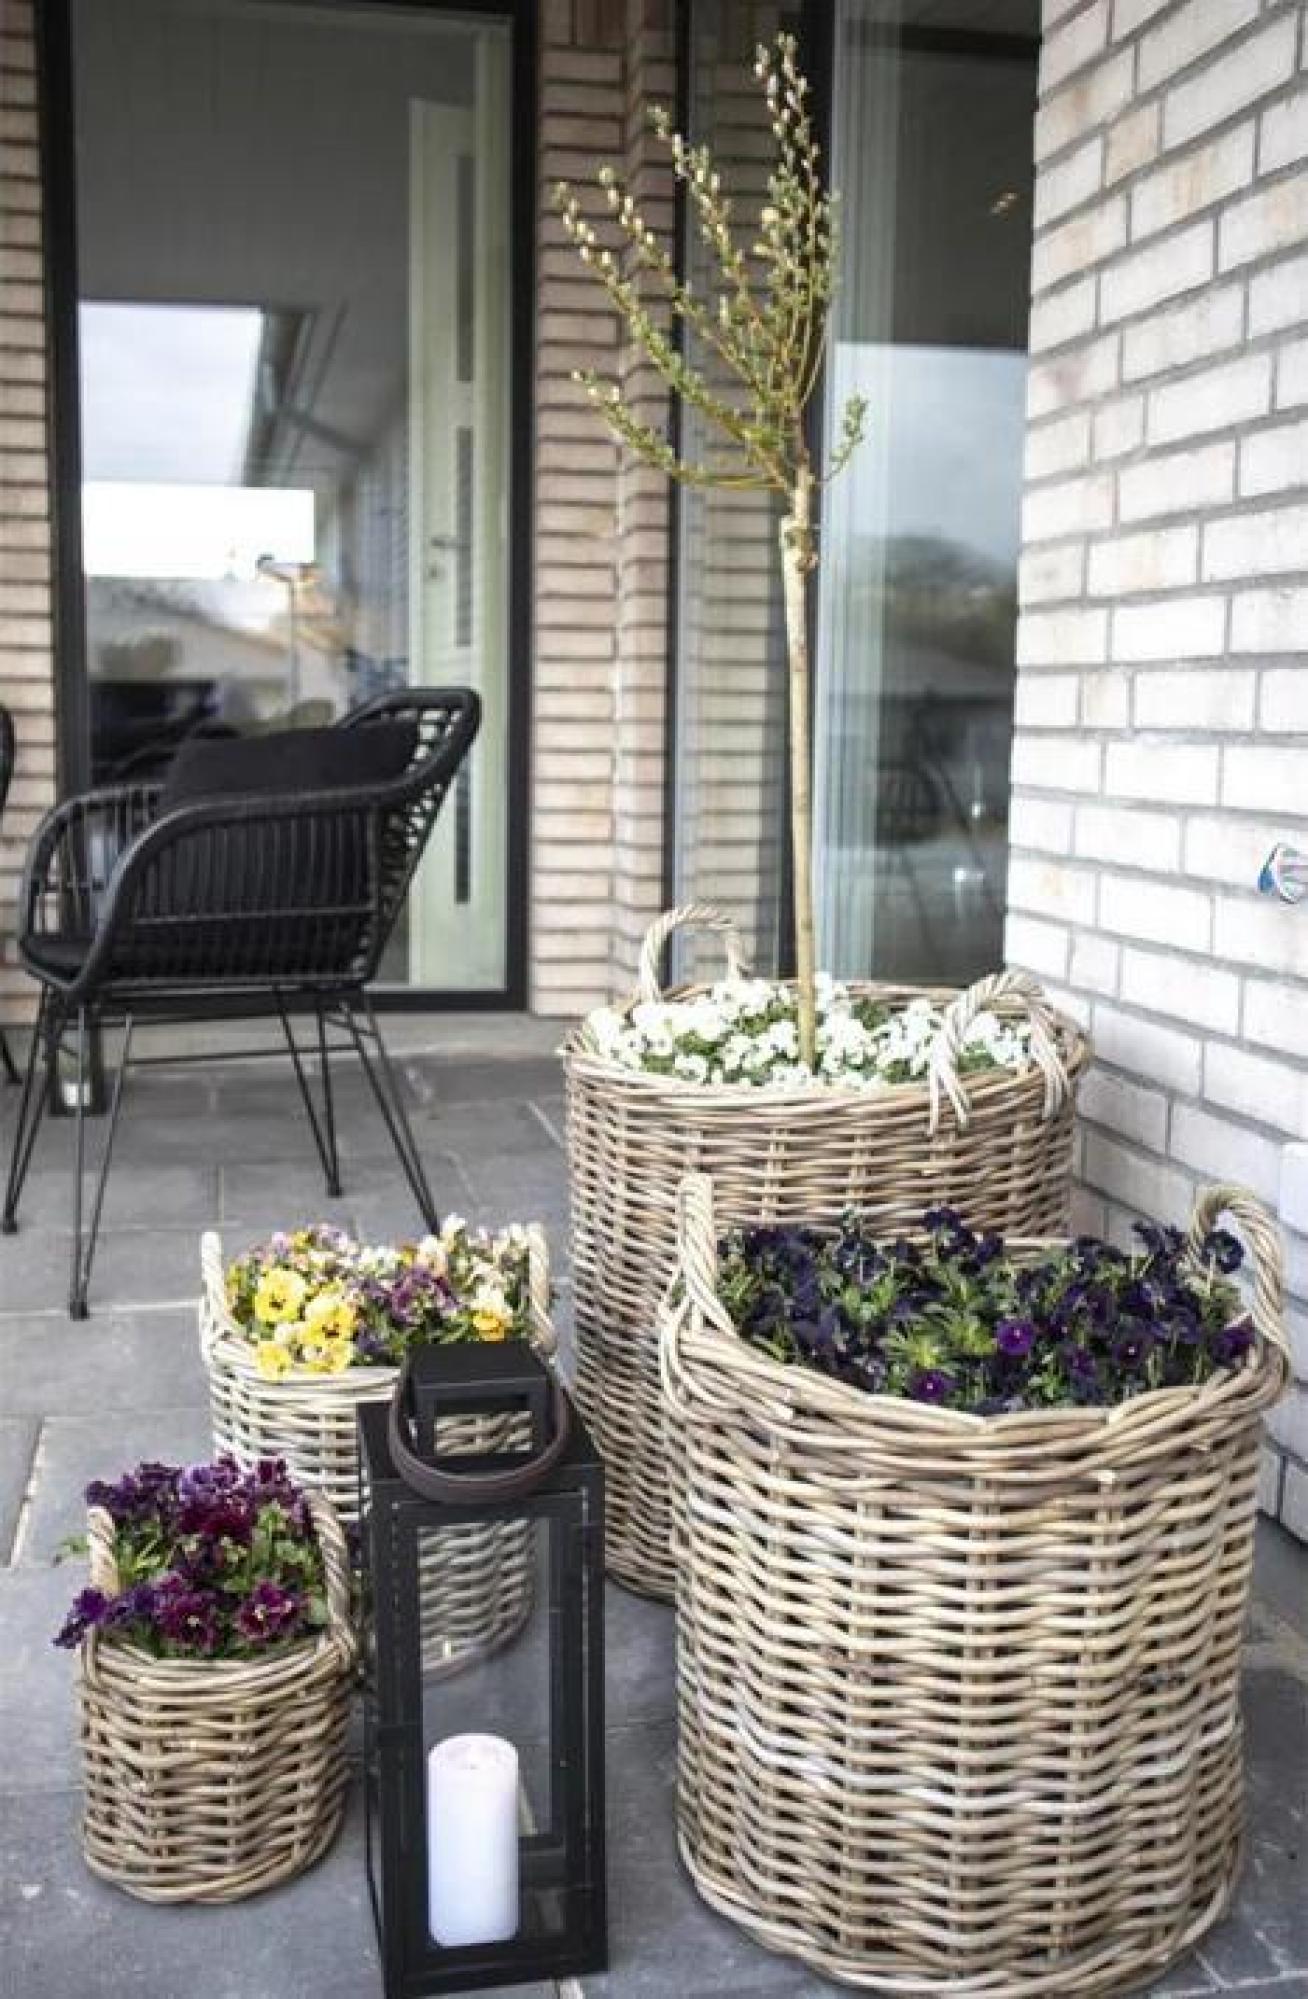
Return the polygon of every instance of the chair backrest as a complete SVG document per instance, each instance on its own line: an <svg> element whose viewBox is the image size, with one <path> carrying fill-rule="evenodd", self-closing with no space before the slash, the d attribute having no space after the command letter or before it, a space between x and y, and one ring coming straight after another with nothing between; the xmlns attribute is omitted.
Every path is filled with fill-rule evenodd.
<svg viewBox="0 0 1308 1999"><path fill-rule="evenodd" d="M414 739L408 765L399 775L382 781L269 798L259 794L201 799L160 813L120 862L89 971L92 983L135 986L294 984L298 981L367 983L374 975L437 817L480 724L480 702L472 690L411 689L380 696L344 718L339 727L358 730L384 722L410 723Z"/></svg>

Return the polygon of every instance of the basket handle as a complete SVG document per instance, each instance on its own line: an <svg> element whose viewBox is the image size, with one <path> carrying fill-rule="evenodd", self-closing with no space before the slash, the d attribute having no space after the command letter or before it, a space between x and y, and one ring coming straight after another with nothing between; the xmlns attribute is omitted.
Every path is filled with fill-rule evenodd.
<svg viewBox="0 0 1308 1999"><path fill-rule="evenodd" d="M199 1339L202 1357L207 1364L224 1331L230 1312L227 1294L225 1266L220 1236L215 1231L205 1231L201 1238L202 1297L199 1304L198 1319Z"/></svg>
<svg viewBox="0 0 1308 1999"><path fill-rule="evenodd" d="M87 1514L87 1549L90 1586L110 1598L119 1595L120 1585L115 1553L116 1531L112 1517L104 1507L91 1506Z"/></svg>
<svg viewBox="0 0 1308 1999"><path fill-rule="evenodd" d="M933 1137L939 1126L943 1099L947 1097L961 1129L969 1123L971 1106L958 1067L968 1030L978 1014L988 1010L1011 1018L1025 1019L1030 1024L1032 1055L1044 1081L1043 1117L1050 1119L1068 1102L1071 1084L1058 1041L1055 1015L1039 983L1028 974L1013 970L1002 970L979 979L948 1003L930 1056L928 1074L930 1097L928 1131Z"/></svg>
<svg viewBox="0 0 1308 1999"><path fill-rule="evenodd" d="M681 1275L687 1295L714 1330L735 1338L735 1327L718 1294L717 1283L719 1265L713 1184L709 1175L695 1171L685 1174L679 1184L677 1198L679 1259Z"/></svg>
<svg viewBox="0 0 1308 1999"><path fill-rule="evenodd" d="M552 1359L557 1351L557 1334L552 1320L550 1262L547 1239L541 1225L533 1223L526 1228L527 1281L530 1316L528 1339L535 1350L547 1359Z"/></svg>
<svg viewBox="0 0 1308 1999"><path fill-rule="evenodd" d="M323 1559L328 1618L326 1636L337 1652L342 1667L348 1670L353 1666L358 1650L358 1638L352 1615L352 1576L349 1553L340 1519L334 1507L324 1494L311 1490L304 1493L305 1501Z"/></svg>
<svg viewBox="0 0 1308 1999"><path fill-rule="evenodd" d="M739 929L732 918L711 904L694 902L675 907L655 919L646 932L640 951L637 992L641 1002L659 1002L664 996L660 976L664 947L678 929L703 929L721 934L724 943L728 978L733 980L749 976L749 970Z"/></svg>
<svg viewBox="0 0 1308 1999"><path fill-rule="evenodd" d="M1192 1260L1200 1260L1203 1240L1225 1215L1236 1227L1250 1254L1253 1296L1253 1315L1259 1335L1290 1364L1290 1351L1284 1322L1285 1284L1284 1249L1279 1231L1268 1208L1248 1190L1234 1184L1218 1183L1201 1187L1196 1196L1186 1245Z"/></svg>

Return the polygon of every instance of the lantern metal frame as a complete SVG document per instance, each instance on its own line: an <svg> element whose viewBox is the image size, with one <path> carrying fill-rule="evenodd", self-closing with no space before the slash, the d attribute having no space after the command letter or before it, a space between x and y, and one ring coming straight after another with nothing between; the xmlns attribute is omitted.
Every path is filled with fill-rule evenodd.
<svg viewBox="0 0 1308 1999"><path fill-rule="evenodd" d="M570 1399L532 1348L518 1343L435 1346L412 1355L396 1397L410 1396L433 1468L451 1498L425 1497L408 1482L395 1456L392 1408L377 1403L358 1408L364 1576L367 1599L364 1693L364 1749L367 1867L386 1999L403 1999L601 1971L607 1964L604 1801L603 1472L600 1458ZM519 1835L523 1911L549 1898L559 1919L556 1931L530 1928L507 1942L443 1948L430 1935L427 1922L426 1766L419 1555L425 1532L521 1520L543 1523L548 1557L541 1580L550 1669L548 1712L551 1825ZM524 1414L531 1450L447 1458L435 1448L440 1416ZM561 1448L548 1447L550 1401L566 1435ZM447 1667L425 1676L434 1684L453 1676Z"/></svg>

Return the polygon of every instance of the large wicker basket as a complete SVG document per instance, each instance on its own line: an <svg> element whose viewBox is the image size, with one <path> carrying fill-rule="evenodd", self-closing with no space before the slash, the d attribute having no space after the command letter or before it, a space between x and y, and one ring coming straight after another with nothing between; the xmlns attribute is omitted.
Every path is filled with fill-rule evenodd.
<svg viewBox="0 0 1308 1999"><path fill-rule="evenodd" d="M357 1643L350 1619L350 1569L342 1530L328 1501L312 1494L308 1500L326 1568L329 1623L320 1635L255 1660L159 1659L135 1645L92 1631L84 1641L78 1667L85 1791L84 1851L91 1870L138 1897L155 1902L228 1902L252 1895L309 1867L327 1850L339 1830L347 1785L346 1730ZM91 1583L109 1595L117 1593L113 1522L100 1508L89 1512Z"/></svg>
<svg viewBox="0 0 1308 1999"><path fill-rule="evenodd" d="M340 1376L293 1377L272 1383L259 1376L251 1347L232 1318L227 1301L224 1254L219 1236L209 1231L201 1240L203 1288L199 1312L200 1346L208 1373L214 1443L246 1466L266 1457L283 1458L297 1482L326 1494L346 1524L357 1524L360 1498L356 1410L363 1403L390 1402L400 1371L390 1366L355 1368ZM434 1671L443 1658L452 1668L499 1647L521 1628L533 1603L533 1553L527 1522L511 1520L469 1523L436 1536L423 1554L421 1611L425 1662ZM533 1226L526 1231L532 1345L548 1357L557 1344L550 1317L549 1257L543 1231ZM447 1448L470 1453L501 1450L515 1444L515 1418L470 1416L450 1422L443 1438Z"/></svg>
<svg viewBox="0 0 1308 1999"><path fill-rule="evenodd" d="M675 1439L679 1708L679 1830L684 1858L704 1898L767 1944L854 1986L973 1999L1050 1999L1124 1991L1187 1951L1226 1910L1239 1866L1242 1827L1241 1642L1251 1568L1261 1416L1286 1382L1280 1243L1253 1197L1219 1186L1198 1198L1191 1241L1228 1211L1252 1252L1256 1345L1240 1368L1196 1387L1152 1391L1110 1409L1046 1410L987 1419L861 1392L764 1355L738 1338L717 1295L711 1184L689 1175L684 1190L683 1284L670 1294L661 1353Z"/></svg>
<svg viewBox="0 0 1308 1999"><path fill-rule="evenodd" d="M926 1207L952 1202L975 1224L1018 1235L1056 1232L1066 1224L1075 1090L1089 1053L1077 1025L1051 1010L1032 979L1004 972L961 992L860 984L858 992L895 1004L923 993L949 1004L928 1081L872 1093L821 1086L793 1089L702 1087L677 1079L626 1070L598 1052L584 1024L565 1044L574 1265L578 1396L607 1466L607 1564L620 1579L643 1592L670 1598L673 1582L663 1417L658 1385L657 1312L676 1263L676 1189L684 1171L700 1168L712 1176L721 1213L733 1223L802 1217L834 1220L851 1204L867 1209L889 1233L919 1226ZM1005 1070L959 1077L958 1054L973 1016L985 1009L1032 1022L1035 1067L1019 1076ZM659 998L658 971L663 944L679 926L707 927L722 934L731 972L743 968L739 938L729 919L701 904L661 917L645 938L637 1000Z"/></svg>

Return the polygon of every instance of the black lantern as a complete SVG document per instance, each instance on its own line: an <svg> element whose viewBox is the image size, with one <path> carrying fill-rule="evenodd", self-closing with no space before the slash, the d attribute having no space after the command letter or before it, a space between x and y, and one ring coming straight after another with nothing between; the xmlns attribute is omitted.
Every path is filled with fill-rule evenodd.
<svg viewBox="0 0 1308 1999"><path fill-rule="evenodd" d="M387 1999L396 1999L579 1974L605 1967L602 1466L564 1388L525 1342L434 1346L417 1350L404 1370L393 1404L359 1407L364 1554L372 1627L365 1692L368 1865Z"/></svg>

